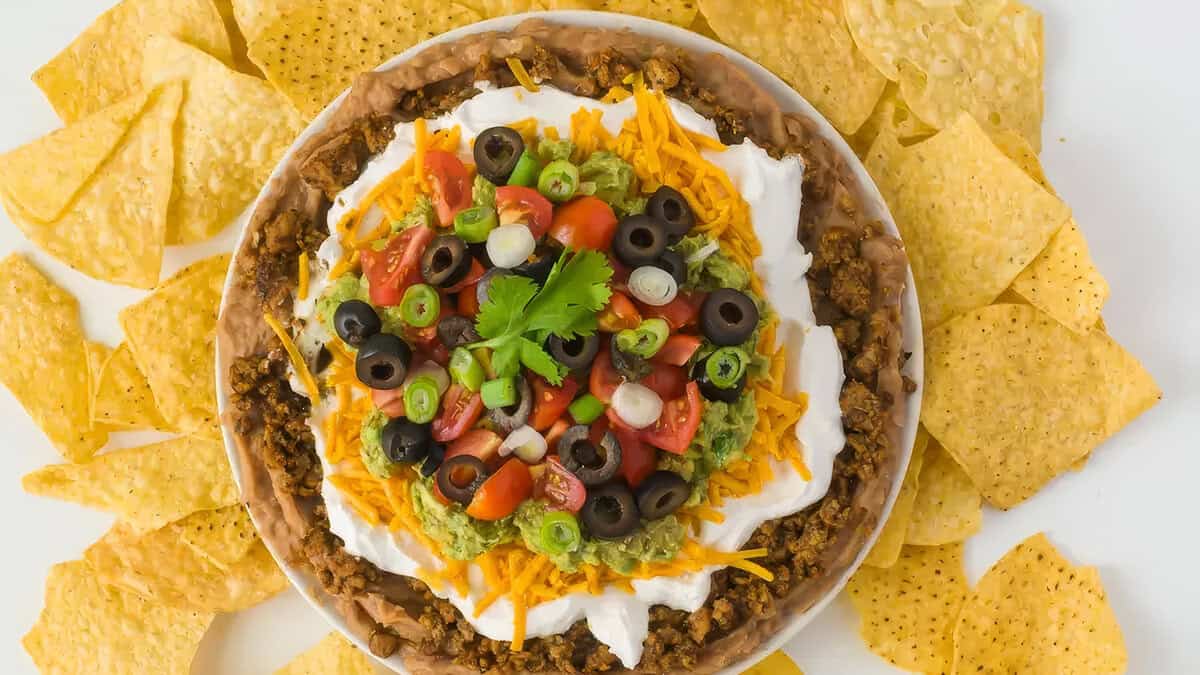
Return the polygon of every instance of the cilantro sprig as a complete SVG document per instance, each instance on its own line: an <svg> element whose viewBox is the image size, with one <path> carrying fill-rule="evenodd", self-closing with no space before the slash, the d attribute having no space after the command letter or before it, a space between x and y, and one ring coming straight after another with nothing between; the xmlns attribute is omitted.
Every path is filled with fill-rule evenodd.
<svg viewBox="0 0 1200 675"><path fill-rule="evenodd" d="M542 376L555 386L561 385L566 370L545 351L543 344L551 334L566 340L593 334L597 331L597 315L608 303L611 293L608 283L614 273L606 257L599 252L587 250L572 254L564 251L540 289L532 279L515 275L500 276L491 282L488 301L481 306L475 328L484 340L471 347L493 349L492 364L499 377L508 377L517 375L521 365Z"/></svg>

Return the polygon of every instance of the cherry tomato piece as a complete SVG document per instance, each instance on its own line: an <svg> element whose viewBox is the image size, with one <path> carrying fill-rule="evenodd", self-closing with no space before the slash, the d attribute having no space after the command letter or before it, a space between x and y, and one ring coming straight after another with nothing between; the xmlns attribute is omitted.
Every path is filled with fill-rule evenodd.
<svg viewBox="0 0 1200 675"><path fill-rule="evenodd" d="M482 413L483 407L482 399L478 393L473 393L460 385L454 383L447 391L443 399L441 416L433 421L431 430L434 440L442 443L453 441L461 437L475 425Z"/></svg>
<svg viewBox="0 0 1200 675"><path fill-rule="evenodd" d="M600 350L592 366L589 377L589 392L605 404L611 404L613 393L624 380L612 365L610 351L607 345L602 345Z"/></svg>
<svg viewBox="0 0 1200 675"><path fill-rule="evenodd" d="M473 288L486 271L482 264L477 260L472 260L471 267L466 277L457 284L446 289L446 293L458 293L469 287Z"/></svg>
<svg viewBox="0 0 1200 675"><path fill-rule="evenodd" d="M698 336L677 334L669 336L663 347L652 357L652 361L681 367L686 365L702 344L702 339Z"/></svg>
<svg viewBox="0 0 1200 675"><path fill-rule="evenodd" d="M686 371L682 368L659 362L651 361L652 370L649 375L641 379L639 383L651 389L665 402L685 396L685 390L688 379Z"/></svg>
<svg viewBox="0 0 1200 675"><path fill-rule="evenodd" d="M610 206L602 200L593 196L582 196L560 206L555 210L549 235L565 247L576 250L587 249L606 251L610 248L618 223L617 217Z"/></svg>
<svg viewBox="0 0 1200 675"><path fill-rule="evenodd" d="M466 510L467 514L480 520L493 521L502 519L512 514L522 502L532 496L534 487L532 476L526 464L519 459L511 458L505 463L480 486Z"/></svg>
<svg viewBox="0 0 1200 675"><path fill-rule="evenodd" d="M548 501L553 509L578 513L583 506L586 499L586 489L580 480L572 473L563 466L557 457L550 456L535 485L534 496Z"/></svg>
<svg viewBox="0 0 1200 675"><path fill-rule="evenodd" d="M645 444L640 438L637 432L619 428L613 428L612 432L620 444L622 461L619 473L624 478L631 488L635 488L657 469L657 454L654 448Z"/></svg>
<svg viewBox="0 0 1200 675"><path fill-rule="evenodd" d="M698 384L694 382L687 382L685 397L672 400L666 404L658 422L653 426L640 433L642 440L662 450L676 454L684 454L694 438L700 424L703 406Z"/></svg>
<svg viewBox="0 0 1200 675"><path fill-rule="evenodd" d="M544 431L548 429L563 416L578 391L578 384L571 378L565 378L561 387L555 387L543 378L535 375L531 380L533 387L534 399L533 412L529 423L536 431Z"/></svg>
<svg viewBox="0 0 1200 675"><path fill-rule="evenodd" d="M700 310L706 297L704 293L681 291L670 303L658 307L638 302L637 306L644 318L660 318L666 320L673 330L678 330L697 323Z"/></svg>
<svg viewBox="0 0 1200 675"><path fill-rule="evenodd" d="M467 286L458 293L457 304L458 312L464 316L474 318L478 313L479 309L479 305L477 293L477 283Z"/></svg>
<svg viewBox="0 0 1200 675"><path fill-rule="evenodd" d="M642 318L636 306L625 294L614 291L610 298L609 304L601 311L597 317L599 328L601 332L615 333L625 329L635 329L640 325Z"/></svg>
<svg viewBox="0 0 1200 675"><path fill-rule="evenodd" d="M444 151L431 150L426 152L424 162L424 169L430 180L433 193L432 197L439 222L444 227L452 226L456 214L472 205L472 182L470 173L462 162L455 154Z"/></svg>
<svg viewBox="0 0 1200 675"><path fill-rule="evenodd" d="M550 229L553 218L553 205L534 188L510 185L498 187L496 191L496 205L501 223L524 222L529 228L535 239L540 239Z"/></svg>
<svg viewBox="0 0 1200 675"><path fill-rule="evenodd" d="M386 415L391 418L397 418L405 416L405 407L403 399L402 390L398 388L393 390L383 390L371 389L372 401L377 408Z"/></svg>
<svg viewBox="0 0 1200 675"><path fill-rule="evenodd" d="M425 249L434 237L434 231L429 227L420 226L410 228L391 238L381 250L376 250L371 244L359 250L363 272L368 282L371 304L387 307L399 304L405 290L413 284L421 283L420 260Z"/></svg>

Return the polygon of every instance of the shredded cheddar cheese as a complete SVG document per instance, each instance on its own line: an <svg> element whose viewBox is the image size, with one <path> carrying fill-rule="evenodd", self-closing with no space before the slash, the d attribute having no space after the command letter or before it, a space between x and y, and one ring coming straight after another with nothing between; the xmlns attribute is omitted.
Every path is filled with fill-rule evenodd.
<svg viewBox="0 0 1200 675"><path fill-rule="evenodd" d="M310 275L308 256L307 252L303 251L299 254L298 261L298 283L297 296L299 300L306 300L308 296Z"/></svg>
<svg viewBox="0 0 1200 675"><path fill-rule="evenodd" d="M524 88L530 92L535 93L539 91L539 87L534 81L519 58L513 57L506 58L506 63L516 79Z"/></svg>
<svg viewBox="0 0 1200 675"><path fill-rule="evenodd" d="M319 389L300 352L286 330L273 315L266 311L263 318L279 339L288 355L293 367L309 395L311 401L315 402L319 401Z"/></svg>

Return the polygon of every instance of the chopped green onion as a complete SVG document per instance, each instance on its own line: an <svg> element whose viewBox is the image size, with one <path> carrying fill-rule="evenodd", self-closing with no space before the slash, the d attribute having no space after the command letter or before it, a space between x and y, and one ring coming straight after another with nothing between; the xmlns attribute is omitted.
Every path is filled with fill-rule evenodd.
<svg viewBox="0 0 1200 675"><path fill-rule="evenodd" d="M539 543L541 548L550 555L560 555L570 553L577 550L582 540L580 527L575 516L568 512L560 511L549 511L543 518L539 533Z"/></svg>
<svg viewBox="0 0 1200 675"><path fill-rule="evenodd" d="M458 347L452 352L448 367L452 380L472 392L476 392L480 390L485 378L484 368L471 351L464 347Z"/></svg>
<svg viewBox="0 0 1200 675"><path fill-rule="evenodd" d="M575 400L568 406L568 410L574 420L578 424L590 424L601 417L604 413L605 409L605 404L592 394L586 394Z"/></svg>
<svg viewBox="0 0 1200 675"><path fill-rule="evenodd" d="M619 332L616 337L618 347L622 352L646 358L654 356L665 344L670 334L670 326L665 320L658 318L645 319L636 329L626 329Z"/></svg>
<svg viewBox="0 0 1200 675"><path fill-rule="evenodd" d="M475 206L459 212L454 219L453 226L455 234L468 243L481 243L486 241L488 235L498 224L497 215L495 209L483 206Z"/></svg>
<svg viewBox="0 0 1200 675"><path fill-rule="evenodd" d="M508 180L508 185L531 187L537 183L540 170L540 166L538 161L535 156L526 149L522 153Z"/></svg>
<svg viewBox="0 0 1200 675"><path fill-rule="evenodd" d="M505 377L488 381L483 384L480 391L482 400L487 409L497 409L513 405L517 402L518 392L514 377Z"/></svg>
<svg viewBox="0 0 1200 675"><path fill-rule="evenodd" d="M556 202L565 202L575 195L580 182L579 169L567 160L556 160L548 164L540 173L537 184L538 191L550 200Z"/></svg>
<svg viewBox="0 0 1200 675"><path fill-rule="evenodd" d="M746 371L750 359L741 349L734 347L723 347L712 353L707 359L705 365L705 371L711 383L719 389L728 389L736 387Z"/></svg>
<svg viewBox="0 0 1200 675"><path fill-rule="evenodd" d="M408 325L419 328L427 327L435 323L440 313L440 296L434 288L426 284L415 284L407 289L403 295L400 308L402 320Z"/></svg>
<svg viewBox="0 0 1200 675"><path fill-rule="evenodd" d="M424 376L416 379L408 384L404 391L405 416L411 421L418 424L424 424L432 421L437 415L441 397L438 384L432 377Z"/></svg>

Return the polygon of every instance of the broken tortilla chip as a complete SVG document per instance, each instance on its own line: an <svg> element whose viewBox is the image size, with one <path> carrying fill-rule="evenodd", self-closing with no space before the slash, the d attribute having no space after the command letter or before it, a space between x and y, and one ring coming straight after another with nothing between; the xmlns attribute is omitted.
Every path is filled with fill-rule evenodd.
<svg viewBox="0 0 1200 675"><path fill-rule="evenodd" d="M849 135L857 131L872 113L887 81L858 50L846 27L841 0L779 0L775 2L749 3L732 0L699 0L700 9L721 40L777 74L816 107L841 133ZM802 34L804 39L788 39Z"/></svg>
<svg viewBox="0 0 1200 675"><path fill-rule="evenodd" d="M895 665L906 670L930 673L948 673L953 659L953 634L960 610L969 592L963 568L963 545L957 543L938 547L904 546L895 564L887 569L861 567L851 578L846 587L848 595L860 618L860 633L870 650Z"/></svg>
<svg viewBox="0 0 1200 675"><path fill-rule="evenodd" d="M791 658L783 650L777 650L761 661L745 671L740 675L803 675L802 671Z"/></svg>
<svg viewBox="0 0 1200 675"><path fill-rule="evenodd" d="M156 529L194 512L219 508L238 503L239 497L222 443L210 440L184 437L144 446L106 452L87 464L69 464L46 466L23 477L22 488L31 494L59 499L113 513L137 531L144 532Z"/></svg>
<svg viewBox="0 0 1200 675"><path fill-rule="evenodd" d="M889 81L870 116L848 140L857 155L864 159L881 132L889 134L905 146L924 140L935 134L937 130L921 121L900 97L897 85Z"/></svg>
<svg viewBox="0 0 1200 675"><path fill-rule="evenodd" d="M982 3L966 2L953 6L931 6L918 0L845 0L845 10L850 32L866 58L887 78L899 83L901 96L922 120L939 129L952 126L964 110L993 129L1015 129L1038 151L1041 147L1041 126L1044 102L1044 35L1042 15L1019 2L995 3L985 8Z"/></svg>
<svg viewBox="0 0 1200 675"><path fill-rule="evenodd" d="M631 15L651 19L684 27L690 27L698 13L696 2L692 0L596 0L594 9Z"/></svg>
<svg viewBox="0 0 1200 675"><path fill-rule="evenodd" d="M1025 500L1159 400L1161 392L1139 363L1106 335L1097 331L1081 336L1029 305L993 305L969 313L933 330L926 336L926 384L921 420L930 433L951 454L990 503L1007 509Z"/></svg>
<svg viewBox="0 0 1200 675"><path fill-rule="evenodd" d="M1072 566L1042 534L1036 534L1015 547L986 572L963 606L954 635L955 652L954 673L993 672L1084 673L1093 674L1125 672L1128 659L1121 631L1106 595L1098 573L1094 568Z"/></svg>
<svg viewBox="0 0 1200 675"><path fill-rule="evenodd" d="M231 60L230 43L221 17L210 0L124 0L101 16L65 49L34 73L33 78L64 122L71 123L143 89L142 72L143 48L151 35L174 36L226 62Z"/></svg>
<svg viewBox="0 0 1200 675"><path fill-rule="evenodd" d="M467 2L469 6L479 9L484 18L491 18L534 11L544 11L566 9L597 10L600 0L479 0L475 2Z"/></svg>
<svg viewBox="0 0 1200 675"><path fill-rule="evenodd" d="M1014 131L1006 129L989 129L988 133L993 142L997 147L1049 193L1058 196L1046 176L1037 152L1024 137Z"/></svg>
<svg viewBox="0 0 1200 675"><path fill-rule="evenodd" d="M331 632L316 645L299 655L285 666L275 671L274 675L324 675L328 674L349 675L371 675L376 672L370 658L348 641L341 633Z"/></svg>
<svg viewBox="0 0 1200 675"><path fill-rule="evenodd" d="M457 27L482 19L476 10L464 6L429 0L312 0L268 19L249 39L249 56L272 84L290 100L306 118L314 117L349 86L357 75L373 69L417 43ZM345 40L344 35L359 36L351 41ZM327 30L330 25L339 27L337 31Z"/></svg>
<svg viewBox="0 0 1200 675"><path fill-rule="evenodd" d="M919 488L919 476L922 470L926 448L930 440L929 436L924 430L919 428L905 475L892 509L873 547L864 560L865 565L883 568L892 566L900 555L911 516L914 500Z"/></svg>
<svg viewBox="0 0 1200 675"><path fill-rule="evenodd" d="M90 387L85 346L76 299L45 276L25 257L15 254L0 260L0 360L5 364L0 370L0 379L63 456L71 462L85 462L107 442L107 432L92 431L89 410Z"/></svg>
<svg viewBox="0 0 1200 675"><path fill-rule="evenodd" d="M1089 253L1087 242L1076 222L1072 218L1051 240L1049 244L1013 282L1012 289L1040 309L1076 332L1085 333L1094 330L1110 291L1110 287L1095 265Z"/></svg>
<svg viewBox="0 0 1200 675"><path fill-rule="evenodd" d="M261 78L261 71L249 60L245 36L238 24L234 0L214 0L215 5L223 21L229 38L232 56L232 65L240 72Z"/></svg>
<svg viewBox="0 0 1200 675"><path fill-rule="evenodd" d="M215 387L213 381L216 319L226 271L231 256L219 255L200 261L182 270L141 301L120 311L119 319L139 369L145 375L163 417L173 427L186 433L212 426L217 417Z"/></svg>
<svg viewBox="0 0 1200 675"><path fill-rule="evenodd" d="M180 86L172 85L158 90L128 133L60 217L48 222L38 220L23 210L15 196L3 192L0 197L13 220L29 239L56 258L85 274L103 281L140 288L151 288L158 280L163 252L163 241L175 158L171 141L173 128L182 94Z"/></svg>
<svg viewBox="0 0 1200 675"><path fill-rule="evenodd" d="M95 399L101 373L104 365L111 356L113 349L102 343L91 341L85 341L84 346L86 360L89 388L89 403L88 412L92 430L109 430L103 425L98 425L95 420Z"/></svg>
<svg viewBox="0 0 1200 675"><path fill-rule="evenodd" d="M227 570L250 553L252 548L260 540L245 507L239 504L212 510L195 513L178 523L181 527L180 537L184 543L203 558L222 570Z"/></svg>
<svg viewBox="0 0 1200 675"><path fill-rule="evenodd" d="M880 135L868 155L866 165L887 202L907 247L920 301L924 325L930 329L959 314L987 304L1000 295L1049 242L1054 233L1066 223L1071 213L1065 204L1041 187L998 149L970 115L963 114L957 123L926 141L904 148L890 135Z"/></svg>
<svg viewBox="0 0 1200 675"><path fill-rule="evenodd" d="M145 377L138 368L128 344L121 343L106 362L101 371L93 405L93 421L115 429L131 430L144 429L171 430L161 415Z"/></svg>
<svg viewBox="0 0 1200 675"><path fill-rule="evenodd" d="M905 540L906 545L935 546L964 541L982 527L982 501L980 493L963 470L947 452L938 445L936 441L931 441L926 449L925 458L919 479L919 484Z"/></svg>
<svg viewBox="0 0 1200 675"><path fill-rule="evenodd" d="M86 561L73 561L53 566L46 581L44 606L36 624L22 639L22 644L41 673L126 673L174 675L188 672L200 641L214 617L213 613L169 608L146 600L138 595L103 584Z"/></svg>
<svg viewBox="0 0 1200 675"><path fill-rule="evenodd" d="M154 36L146 45L143 80L154 85L180 80L186 84L178 131L176 164L166 240L168 244L189 244L208 239L234 221L259 191L282 156L305 124L282 96L261 79L235 72L204 52L170 37Z"/></svg>

